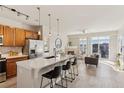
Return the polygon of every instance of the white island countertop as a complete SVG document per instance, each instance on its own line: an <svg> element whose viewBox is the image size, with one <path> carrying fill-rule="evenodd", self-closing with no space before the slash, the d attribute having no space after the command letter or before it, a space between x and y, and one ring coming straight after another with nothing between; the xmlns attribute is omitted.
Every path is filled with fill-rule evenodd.
<svg viewBox="0 0 124 93"><path fill-rule="evenodd" d="M75 56L67 55L66 56L59 58L54 58L46 59L42 57L31 59L22 61L16 62L17 66L20 66L25 68L26 69L30 69L28 70L35 69L41 69L48 66L55 64L61 61L64 61L70 58L74 57Z"/></svg>
<svg viewBox="0 0 124 93"><path fill-rule="evenodd" d="M61 57L46 59L42 57L31 59L17 62L16 65L17 63L17 87L23 87L21 88L25 87L23 88L28 87L39 87L40 85L40 79L42 74L49 71L49 70L53 69L56 65L60 65L64 64L66 60L70 60L68 59L75 57L71 55L67 55L63 57Z"/></svg>

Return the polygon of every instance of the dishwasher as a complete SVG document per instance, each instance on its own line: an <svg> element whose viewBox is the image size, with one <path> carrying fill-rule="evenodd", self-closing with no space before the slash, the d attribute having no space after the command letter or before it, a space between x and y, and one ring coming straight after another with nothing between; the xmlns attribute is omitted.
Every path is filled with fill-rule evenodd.
<svg viewBox="0 0 124 93"><path fill-rule="evenodd" d="M6 81L6 58L0 58L0 83Z"/></svg>

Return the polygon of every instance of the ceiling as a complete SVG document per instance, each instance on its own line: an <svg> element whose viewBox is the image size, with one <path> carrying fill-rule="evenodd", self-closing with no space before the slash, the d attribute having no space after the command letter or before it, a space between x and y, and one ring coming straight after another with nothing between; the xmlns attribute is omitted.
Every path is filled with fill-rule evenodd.
<svg viewBox="0 0 124 93"><path fill-rule="evenodd" d="M25 17L21 16L17 16L17 15L7 10L5 10L1 9L1 13L0 14L1 16L9 18L15 20L20 21L27 24L32 25L38 25L38 11L36 7L40 7L41 9L41 21L40 19L41 25L48 26L48 16L49 12L51 14L51 18L52 28L56 28L57 23L56 19L59 18L60 20L60 27L63 32L74 33L79 33L83 31L85 28L86 32L90 32L107 31L116 30L120 28L120 27L124 25L124 6L116 5L107 6L107 5L102 6L102 5L97 6L93 5L46 5L48 6L43 5L39 6L27 5L7 5L7 7L13 8L17 10L30 16L29 20L25 20Z"/></svg>

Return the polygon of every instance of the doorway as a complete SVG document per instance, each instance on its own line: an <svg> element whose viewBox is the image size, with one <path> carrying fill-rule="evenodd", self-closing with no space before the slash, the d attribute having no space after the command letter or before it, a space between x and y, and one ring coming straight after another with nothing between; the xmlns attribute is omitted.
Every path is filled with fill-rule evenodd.
<svg viewBox="0 0 124 93"><path fill-rule="evenodd" d="M103 36L99 37L92 37L91 40L91 54L99 54L100 58L103 58L108 59L109 57L109 36Z"/></svg>
<svg viewBox="0 0 124 93"><path fill-rule="evenodd" d="M87 39L80 39L80 46L79 44L80 48L80 54L82 54L82 55L87 53Z"/></svg>

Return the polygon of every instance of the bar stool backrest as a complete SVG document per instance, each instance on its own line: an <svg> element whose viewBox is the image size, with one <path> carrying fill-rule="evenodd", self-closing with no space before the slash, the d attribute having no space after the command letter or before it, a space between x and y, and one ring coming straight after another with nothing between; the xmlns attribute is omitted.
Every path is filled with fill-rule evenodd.
<svg viewBox="0 0 124 93"><path fill-rule="evenodd" d="M54 78L56 78L60 76L61 72L61 66L56 66L54 69L53 74L52 74Z"/></svg>
<svg viewBox="0 0 124 93"><path fill-rule="evenodd" d="M73 64L75 64L76 66L77 62L77 58L75 56Z"/></svg>
<svg viewBox="0 0 124 93"><path fill-rule="evenodd" d="M67 69L70 69L71 63L70 61L67 61L66 66Z"/></svg>

